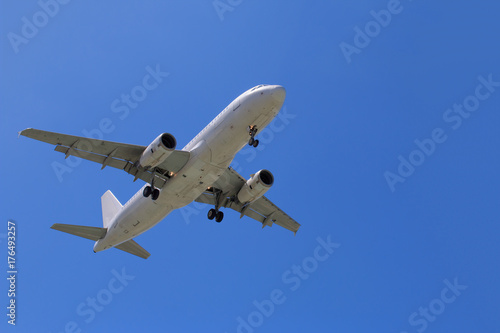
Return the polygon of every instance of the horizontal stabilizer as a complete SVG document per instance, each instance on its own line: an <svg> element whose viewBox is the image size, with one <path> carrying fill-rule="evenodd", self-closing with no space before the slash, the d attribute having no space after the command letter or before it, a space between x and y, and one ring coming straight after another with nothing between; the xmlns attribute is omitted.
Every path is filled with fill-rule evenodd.
<svg viewBox="0 0 500 333"><path fill-rule="evenodd" d="M60 224L56 223L51 226L51 228L57 230L74 235L95 241L96 241L102 238L106 235L107 230L106 228L94 227L74 225L64 224Z"/></svg>
<svg viewBox="0 0 500 333"><path fill-rule="evenodd" d="M146 259L150 256L150 253L148 252L138 244L138 243L131 239L132 240L130 240L119 245L114 247L116 248L129 253L140 257Z"/></svg>

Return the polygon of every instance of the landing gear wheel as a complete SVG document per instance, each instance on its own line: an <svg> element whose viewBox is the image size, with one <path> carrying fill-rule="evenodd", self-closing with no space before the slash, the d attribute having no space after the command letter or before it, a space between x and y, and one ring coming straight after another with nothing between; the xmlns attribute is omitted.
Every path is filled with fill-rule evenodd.
<svg viewBox="0 0 500 333"><path fill-rule="evenodd" d="M215 221L219 223L223 220L224 215L222 211L218 211L216 214Z"/></svg>
<svg viewBox="0 0 500 333"><path fill-rule="evenodd" d="M152 200L154 201L158 199L160 193L159 189L154 189L152 192Z"/></svg>
<svg viewBox="0 0 500 333"><path fill-rule="evenodd" d="M255 140L255 136L256 136L258 130L256 125L251 125L253 126L249 126L248 130L249 130L248 132L250 136L250 138L248 142L249 146L257 147L259 142L258 140Z"/></svg>
<svg viewBox="0 0 500 333"><path fill-rule="evenodd" d="M209 220L213 220L215 217L216 219L217 211L214 209L210 209L208 212L207 216Z"/></svg>
<svg viewBox="0 0 500 333"><path fill-rule="evenodd" d="M153 192L152 188L150 186L146 186L143 191L143 196L145 197L149 197Z"/></svg>

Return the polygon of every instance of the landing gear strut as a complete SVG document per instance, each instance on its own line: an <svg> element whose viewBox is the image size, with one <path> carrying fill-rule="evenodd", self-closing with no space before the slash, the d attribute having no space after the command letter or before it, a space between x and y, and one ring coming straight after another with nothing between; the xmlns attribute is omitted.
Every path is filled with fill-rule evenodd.
<svg viewBox="0 0 500 333"><path fill-rule="evenodd" d="M219 210L221 206L221 198L223 197L222 192L223 191L218 190L214 190L215 202L215 208L210 209L208 212L207 216L209 220L214 220L214 218L217 223L220 223L223 219L224 215L222 211L219 211Z"/></svg>
<svg viewBox="0 0 500 333"><path fill-rule="evenodd" d="M257 140L256 141L255 136L258 130L256 126L254 125L250 126L249 127L249 132L250 138L248 144L256 148L258 146L259 142L259 140Z"/></svg>
<svg viewBox="0 0 500 333"><path fill-rule="evenodd" d="M143 195L144 197L148 197L151 195L152 200L154 201L158 199L160 192L158 188L157 190L154 186L155 172L157 172L153 169L152 175L151 186L146 186L143 191Z"/></svg>

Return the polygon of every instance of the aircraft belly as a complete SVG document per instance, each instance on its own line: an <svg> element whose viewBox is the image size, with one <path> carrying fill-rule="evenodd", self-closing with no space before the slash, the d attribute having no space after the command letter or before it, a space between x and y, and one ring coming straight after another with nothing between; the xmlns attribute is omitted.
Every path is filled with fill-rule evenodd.
<svg viewBox="0 0 500 333"><path fill-rule="evenodd" d="M170 205L171 205L176 209L186 206L194 200L218 179L222 174L227 166L222 167L208 163L200 159L195 159L191 165L184 169L166 184L162 190L162 194L167 194L164 198L164 200L168 200Z"/></svg>

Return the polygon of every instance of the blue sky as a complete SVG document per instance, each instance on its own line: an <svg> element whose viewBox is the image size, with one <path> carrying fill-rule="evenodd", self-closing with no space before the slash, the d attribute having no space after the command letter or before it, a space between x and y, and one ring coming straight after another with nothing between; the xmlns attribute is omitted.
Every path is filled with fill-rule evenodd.
<svg viewBox="0 0 500 333"><path fill-rule="evenodd" d="M16 328L7 323L7 279L0 283L2 297L1 332L135 332L139 331L214 332L408 332L495 332L499 330L499 204L500 88L499 5L495 2L365 1L317 2L297 1L156 1L117 3L45 1L3 1L0 24L2 37L1 78L2 200L0 242L3 275L7 277L7 220L14 219L17 227ZM146 145L162 132L173 133L181 148L239 94L260 83L284 85L288 92L281 115L263 136L258 150L243 149L233 163L245 177L264 167L274 173L275 185L266 195L303 225L296 236L277 226L262 230L259 224L228 210L221 224L206 220L207 206L193 205L172 214L136 241L153 254L146 260L115 250L92 254L93 242L49 229L53 223L102 226L100 196L109 188L123 204L143 185L122 171L67 159L50 145L17 136L18 131L30 127L76 135L90 135L107 140ZM158 85L127 107L121 96L138 92L148 72L158 72Z"/></svg>

